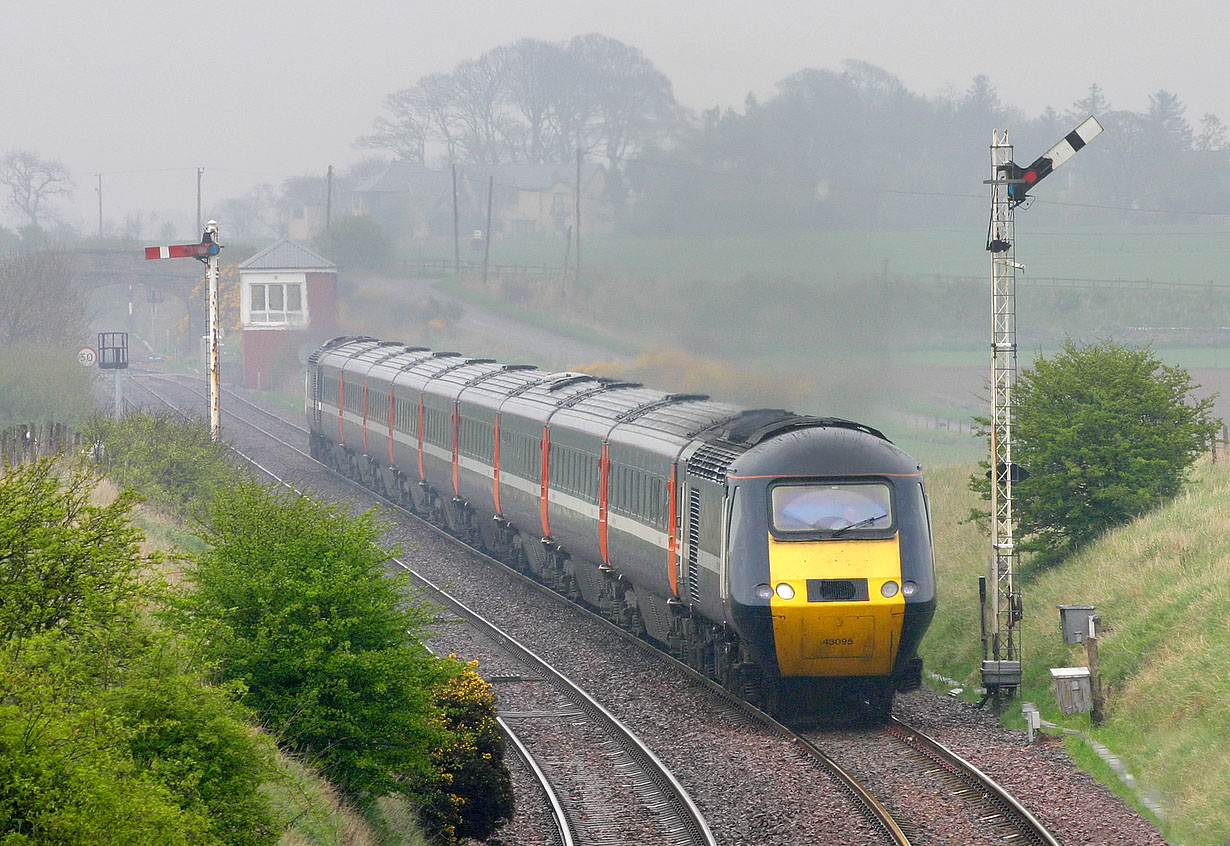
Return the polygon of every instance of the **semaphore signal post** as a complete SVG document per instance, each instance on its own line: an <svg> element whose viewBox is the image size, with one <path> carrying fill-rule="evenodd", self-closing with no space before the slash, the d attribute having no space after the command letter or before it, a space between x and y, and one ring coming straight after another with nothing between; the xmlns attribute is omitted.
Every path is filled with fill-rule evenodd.
<svg viewBox="0 0 1230 846"><path fill-rule="evenodd" d="M158 259L192 257L206 263L208 291L208 327L209 349L208 357L211 440L218 441L221 433L220 415L219 342L218 257L221 247L218 241L218 224L214 219L206 223L200 244L191 244L149 247L145 248L145 259Z"/></svg>
<svg viewBox="0 0 1230 846"><path fill-rule="evenodd" d="M1012 449L1013 393L1017 376L1016 349L1015 276L1025 266L1016 262L1014 209L1030 199L1029 191L1104 130L1092 115L1026 168L1015 164L1007 132L993 131L991 149L991 212L986 249L991 255L991 416L990 420L991 542L989 577L981 580L982 626L982 651L981 676L987 698L1003 699L1012 696L1022 683L1022 664L1019 628L1023 612L1021 595L1015 580L1018 569L1014 511L1014 485L1029 476L1026 470L1013 462Z"/></svg>

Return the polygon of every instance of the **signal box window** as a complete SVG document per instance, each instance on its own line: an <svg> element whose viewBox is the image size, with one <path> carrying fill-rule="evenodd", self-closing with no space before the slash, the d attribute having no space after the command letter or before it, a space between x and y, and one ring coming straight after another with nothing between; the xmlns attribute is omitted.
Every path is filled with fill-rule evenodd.
<svg viewBox="0 0 1230 846"><path fill-rule="evenodd" d="M301 283L255 283L250 286L250 322L254 324L275 325L304 322L305 317L303 308Z"/></svg>
<svg viewBox="0 0 1230 846"><path fill-rule="evenodd" d="M891 488L886 482L867 483L779 484L771 488L772 526L775 534L805 534L826 537L884 537L894 528L892 506Z"/></svg>

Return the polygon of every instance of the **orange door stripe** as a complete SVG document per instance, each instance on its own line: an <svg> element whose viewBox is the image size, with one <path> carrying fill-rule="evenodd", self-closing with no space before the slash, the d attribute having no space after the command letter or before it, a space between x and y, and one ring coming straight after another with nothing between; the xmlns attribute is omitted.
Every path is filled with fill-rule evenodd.
<svg viewBox="0 0 1230 846"><path fill-rule="evenodd" d="M455 495L460 497L459 484L459 430L460 422L459 401L455 401L452 419L452 479Z"/></svg>
<svg viewBox="0 0 1230 846"><path fill-rule="evenodd" d="M601 555L604 563L610 564L608 549L608 486L610 465L609 456L609 444L603 441L600 459L599 520L599 543Z"/></svg>
<svg viewBox="0 0 1230 846"><path fill-rule="evenodd" d="M500 500L500 417L498 412L495 417L495 421L493 429L493 501L496 515L502 514L502 510Z"/></svg>
<svg viewBox="0 0 1230 846"><path fill-rule="evenodd" d="M548 510L549 472L549 460L550 432L549 427L544 426L541 444L541 470L540 493L540 505L543 536L550 537Z"/></svg>
<svg viewBox="0 0 1230 846"><path fill-rule="evenodd" d="M673 594L677 599L679 594L677 569L678 535L677 527L678 511L676 495L677 477L677 464L672 464L668 487L668 498L669 502L668 517L668 568L669 582Z"/></svg>
<svg viewBox="0 0 1230 846"><path fill-rule="evenodd" d="M423 394L420 393L418 408L418 430L417 434L418 448L418 470L421 480L425 481L424 458L424 434L425 412Z"/></svg>

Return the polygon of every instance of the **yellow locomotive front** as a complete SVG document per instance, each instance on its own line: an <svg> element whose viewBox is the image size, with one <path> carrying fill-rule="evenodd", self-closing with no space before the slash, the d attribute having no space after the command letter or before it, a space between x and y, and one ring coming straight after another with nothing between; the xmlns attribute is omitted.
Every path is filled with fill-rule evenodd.
<svg viewBox="0 0 1230 846"><path fill-rule="evenodd" d="M764 442L741 458L728 481L739 490L730 528L730 613L744 645L769 672L764 684L772 706L786 716L804 717L854 702L878 717L887 714L895 691L918 685L922 671L916 648L934 612L934 575L927 507L917 463L878 434L835 426L795 432Z"/></svg>
<svg viewBox="0 0 1230 846"><path fill-rule="evenodd" d="M891 673L901 635L904 612L900 550L893 513L890 484L877 481L837 483L778 483L769 489L771 521L768 556L774 640L780 673L786 677L885 676Z"/></svg>

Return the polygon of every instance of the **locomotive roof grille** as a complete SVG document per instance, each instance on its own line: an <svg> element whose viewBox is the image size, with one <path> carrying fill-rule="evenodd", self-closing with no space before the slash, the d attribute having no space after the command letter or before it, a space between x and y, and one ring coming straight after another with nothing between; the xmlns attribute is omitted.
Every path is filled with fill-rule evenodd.
<svg viewBox="0 0 1230 846"><path fill-rule="evenodd" d="M745 450L734 444L712 441L701 445L688 460L687 473L713 482L724 483L728 469Z"/></svg>
<svg viewBox="0 0 1230 846"><path fill-rule="evenodd" d="M309 364L317 365L322 355L327 352L331 352L352 343L370 342L378 345L378 339L368 336L338 336L326 342L309 356ZM352 358L359 353L351 353ZM364 347L363 351L371 347Z"/></svg>
<svg viewBox="0 0 1230 846"><path fill-rule="evenodd" d="M509 398L519 396L549 380L550 376L545 376L536 380L529 381L510 390L505 394L505 398Z"/></svg>

